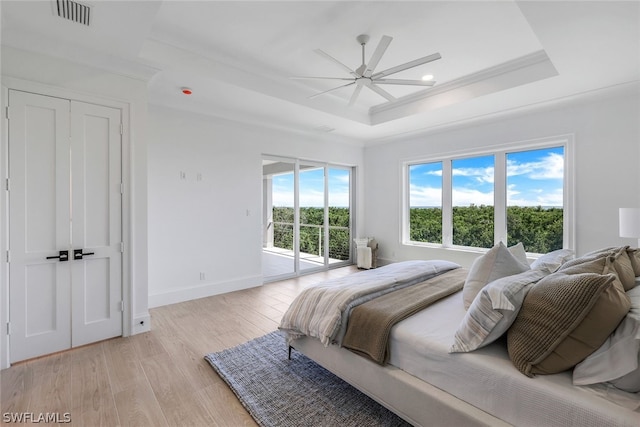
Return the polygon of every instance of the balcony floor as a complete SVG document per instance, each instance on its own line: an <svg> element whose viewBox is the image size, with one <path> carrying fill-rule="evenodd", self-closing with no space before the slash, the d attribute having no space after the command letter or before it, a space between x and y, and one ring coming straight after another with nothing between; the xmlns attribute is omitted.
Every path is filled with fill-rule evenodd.
<svg viewBox="0 0 640 427"><path fill-rule="evenodd" d="M263 277L267 279L271 277L294 273L294 251L275 247L268 248L263 248ZM300 271L321 268L324 264L324 260L321 256L300 252ZM345 261L329 258L329 264L341 263Z"/></svg>

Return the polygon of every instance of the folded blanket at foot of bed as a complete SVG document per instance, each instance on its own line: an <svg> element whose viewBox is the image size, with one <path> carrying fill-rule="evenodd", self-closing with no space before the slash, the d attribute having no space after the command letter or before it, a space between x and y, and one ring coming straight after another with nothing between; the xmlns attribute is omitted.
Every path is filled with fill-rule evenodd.
<svg viewBox="0 0 640 427"><path fill-rule="evenodd" d="M435 302L462 289L469 270L463 268L459 268L444 273L411 286L391 292L355 307L349 317L346 333L342 342L343 346L382 365L387 363L389 355L388 341L391 329L395 324L420 311Z"/></svg>
<svg viewBox="0 0 640 427"><path fill-rule="evenodd" d="M461 268L458 264L441 260L415 260L400 262L334 279L313 285L300 293L292 303L282 318L279 328L285 332L289 341L304 336L317 337L326 347L336 340L339 344L346 330L347 318L353 308L372 299L405 287L410 286L454 269Z"/></svg>

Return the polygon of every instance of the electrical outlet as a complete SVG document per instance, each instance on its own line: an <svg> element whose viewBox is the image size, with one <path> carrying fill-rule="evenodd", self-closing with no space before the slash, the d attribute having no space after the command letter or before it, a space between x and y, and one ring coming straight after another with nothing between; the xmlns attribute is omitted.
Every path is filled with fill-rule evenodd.
<svg viewBox="0 0 640 427"><path fill-rule="evenodd" d="M200 272L200 280L205 280L205 274L204 272Z"/></svg>
<svg viewBox="0 0 640 427"><path fill-rule="evenodd" d="M149 315L141 315L143 316L136 317L133 322L132 327L132 334L136 334L146 332L151 329L151 319Z"/></svg>

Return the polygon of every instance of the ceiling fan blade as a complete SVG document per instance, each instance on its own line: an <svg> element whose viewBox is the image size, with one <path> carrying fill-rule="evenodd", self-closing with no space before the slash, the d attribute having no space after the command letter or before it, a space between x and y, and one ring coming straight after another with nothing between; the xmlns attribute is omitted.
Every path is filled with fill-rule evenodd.
<svg viewBox="0 0 640 427"><path fill-rule="evenodd" d="M355 84L355 81L348 83L325 91L317 93L308 97L308 99L312 99L319 96L336 90L341 88L349 86Z"/></svg>
<svg viewBox="0 0 640 427"><path fill-rule="evenodd" d="M305 76L291 76L288 78L298 80L311 80L315 79L330 80L351 81L355 80L353 79L355 78L341 77L325 77Z"/></svg>
<svg viewBox="0 0 640 427"><path fill-rule="evenodd" d="M384 35L375 50L368 64L364 73L364 77L370 77L375 69L392 40L392 37Z"/></svg>
<svg viewBox="0 0 640 427"><path fill-rule="evenodd" d="M393 79L392 79L377 79L372 81L373 83L378 84L406 85L421 86L434 86L436 81L430 80L431 81L417 80Z"/></svg>
<svg viewBox="0 0 640 427"><path fill-rule="evenodd" d="M430 62L440 59L441 57L440 53L436 53L431 55L414 60L388 69L375 74L371 76L372 79L376 79L387 76L393 74Z"/></svg>
<svg viewBox="0 0 640 427"><path fill-rule="evenodd" d="M355 77L359 77L354 70L351 69L347 66L330 55L320 49L315 49L314 52L339 66L346 71Z"/></svg>
<svg viewBox="0 0 640 427"><path fill-rule="evenodd" d="M348 105L351 106L354 104L358 97L362 88L362 86L361 85L357 85L349 101Z"/></svg>
<svg viewBox="0 0 640 427"><path fill-rule="evenodd" d="M395 101L396 99L393 95L374 84L369 84L371 85L366 86L383 97L390 101Z"/></svg>

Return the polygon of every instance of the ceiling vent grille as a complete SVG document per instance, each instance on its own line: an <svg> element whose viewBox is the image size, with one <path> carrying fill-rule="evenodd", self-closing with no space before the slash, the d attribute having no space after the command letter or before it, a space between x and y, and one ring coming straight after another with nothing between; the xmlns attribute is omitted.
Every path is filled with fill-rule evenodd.
<svg viewBox="0 0 640 427"><path fill-rule="evenodd" d="M57 13L60 17L82 24L89 26L91 17L91 7L72 0L56 0Z"/></svg>

